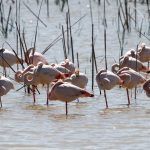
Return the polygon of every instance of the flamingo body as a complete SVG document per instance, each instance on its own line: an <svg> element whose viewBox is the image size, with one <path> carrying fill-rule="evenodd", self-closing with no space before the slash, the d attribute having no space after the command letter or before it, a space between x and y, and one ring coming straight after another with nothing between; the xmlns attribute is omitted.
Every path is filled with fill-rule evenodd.
<svg viewBox="0 0 150 150"><path fill-rule="evenodd" d="M141 62L146 62L150 61L150 47L146 46L145 42L144 44L143 42L139 47L138 51L139 59Z"/></svg>
<svg viewBox="0 0 150 150"><path fill-rule="evenodd" d="M110 90L117 85L119 85L121 82L121 80L119 76L110 71L106 70L101 70L96 76L96 81L98 85L99 89L106 90Z"/></svg>
<svg viewBox="0 0 150 150"><path fill-rule="evenodd" d="M49 94L49 100L59 100L65 102L70 102L77 99L77 98L82 97L93 97L94 95L81 88L74 85L70 83L64 82L57 82L52 88Z"/></svg>
<svg viewBox="0 0 150 150"><path fill-rule="evenodd" d="M119 77L123 80L122 86L128 89L131 89L135 87L140 84L142 84L146 81L145 77L140 74L132 69L127 67L125 67L121 69L118 73Z"/></svg>
<svg viewBox="0 0 150 150"><path fill-rule="evenodd" d="M141 61L137 59L132 57L126 57L128 56L121 58L120 60L120 64L116 64L112 65L112 70L115 74L117 72L116 68L115 67L121 68L120 69L124 67L128 67L139 72L140 71L144 71L145 72L149 70Z"/></svg>
<svg viewBox="0 0 150 150"><path fill-rule="evenodd" d="M88 80L87 76L83 73L79 72L75 72L75 73L71 75L71 77L66 79L65 81L68 82L72 83L72 84L77 86L81 88L85 88L88 82Z"/></svg>
<svg viewBox="0 0 150 150"><path fill-rule="evenodd" d="M75 72L75 67L73 63L68 59L66 59L66 60L60 63L60 65L68 69L68 71L69 69L72 74Z"/></svg>
<svg viewBox="0 0 150 150"><path fill-rule="evenodd" d="M9 67L9 65L12 66L15 64L19 64L20 63L16 56L13 52L6 49L1 49L0 52L0 66L5 67ZM21 61L21 60L19 57L20 61Z"/></svg>

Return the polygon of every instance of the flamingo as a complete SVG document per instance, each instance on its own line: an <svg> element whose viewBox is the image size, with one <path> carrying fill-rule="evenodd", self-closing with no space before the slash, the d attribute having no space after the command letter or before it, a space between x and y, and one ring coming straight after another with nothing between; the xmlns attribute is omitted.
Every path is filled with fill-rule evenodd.
<svg viewBox="0 0 150 150"><path fill-rule="evenodd" d="M60 65L68 69L68 71L69 69L72 74L75 72L75 67L73 63L68 59L64 59L66 60L62 62L58 65Z"/></svg>
<svg viewBox="0 0 150 150"><path fill-rule="evenodd" d="M29 62L29 64L34 64L32 65L37 66L38 63L41 62L46 65L48 65L49 64L47 60L44 56L45 55L43 55L39 52L36 51L33 53L34 48L29 48L31 49L28 49L25 55L26 55L26 62Z"/></svg>
<svg viewBox="0 0 150 150"><path fill-rule="evenodd" d="M143 42L139 47L137 52L139 56L139 60L142 62L146 62L150 61L150 47L146 46L145 42L144 44Z"/></svg>
<svg viewBox="0 0 150 150"><path fill-rule="evenodd" d="M147 96L150 97L150 79L148 80L143 84L143 88L145 91Z"/></svg>
<svg viewBox="0 0 150 150"><path fill-rule="evenodd" d="M26 66L28 67L23 70L18 70L15 74L15 81L19 83L20 82L24 82L24 74L29 71L33 72L31 71L33 71L35 66L31 64L32 65Z"/></svg>
<svg viewBox="0 0 150 150"><path fill-rule="evenodd" d="M15 89L14 88L12 81L7 78L3 76L0 76L0 104L2 109L2 105L1 96L6 95L11 89Z"/></svg>
<svg viewBox="0 0 150 150"><path fill-rule="evenodd" d="M78 70L76 70L74 74L72 74L70 78L65 79L65 82L69 82L72 83L72 84L84 89L87 85L88 81L88 80L87 76L83 73L82 73Z"/></svg>
<svg viewBox="0 0 150 150"><path fill-rule="evenodd" d="M134 70L128 67L123 67L125 68L120 69L117 74L121 79L123 81L122 83L122 87L126 88L128 100L128 105L130 105L130 101L128 88L129 89L131 89L135 87L140 84L142 84L146 81L145 77L140 74Z"/></svg>
<svg viewBox="0 0 150 150"><path fill-rule="evenodd" d="M24 74L24 83L27 85L33 85L33 92L34 90L35 92L35 88L34 87L38 85L39 84L47 84L47 106L48 104L48 100L49 84L53 81L54 81L58 79L63 79L68 76L68 74L64 74L59 71L51 66L49 65L45 65L41 62L37 64L39 65L35 67L34 66L34 71L29 71ZM33 93L34 102L35 104L35 93Z"/></svg>
<svg viewBox="0 0 150 150"><path fill-rule="evenodd" d="M1 65L4 69L5 77L6 75L6 66L7 68L14 65L15 64L20 64L18 63L23 62L23 60L15 55L13 52L7 49L2 48L1 50L0 48L0 67Z"/></svg>
<svg viewBox="0 0 150 150"><path fill-rule="evenodd" d="M117 71L120 69L124 67L128 67L134 70L140 72L138 71L143 71L144 72L149 71L149 68L143 64L140 60L136 60L138 59L131 57L127 56L120 59L120 64L116 64L116 63L112 65L112 72L117 73ZM117 70L116 68L118 68L118 70Z"/></svg>
<svg viewBox="0 0 150 150"><path fill-rule="evenodd" d="M122 83L122 81L119 76L108 70L101 70L97 73L96 77L96 81L100 91L101 89L104 90L104 94L105 100L106 108L108 108L108 104L106 94L106 90L110 90L117 85L123 84Z"/></svg>
<svg viewBox="0 0 150 150"><path fill-rule="evenodd" d="M49 100L59 100L63 102L66 102L66 115L68 114L68 110L67 103L69 102L73 102L71 101L75 100L80 97L93 97L94 95L83 89L70 83L66 82L58 81L58 82L54 84L50 92L49 93Z"/></svg>
<svg viewBox="0 0 150 150"><path fill-rule="evenodd" d="M71 71L64 67L59 64L53 64L55 63L52 64L50 65L59 71L63 73L68 73L70 76L72 74Z"/></svg>
<svg viewBox="0 0 150 150"><path fill-rule="evenodd" d="M128 57L139 58L139 56L137 52L133 49L131 49L128 51L121 57L119 58L121 59L125 57Z"/></svg>

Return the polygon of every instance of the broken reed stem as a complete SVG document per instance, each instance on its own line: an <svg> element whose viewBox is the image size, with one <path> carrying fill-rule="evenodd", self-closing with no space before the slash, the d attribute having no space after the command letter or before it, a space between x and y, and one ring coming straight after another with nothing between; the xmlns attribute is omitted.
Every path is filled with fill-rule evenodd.
<svg viewBox="0 0 150 150"><path fill-rule="evenodd" d="M63 46L64 58L67 59L66 44L65 43L65 37L63 25L62 26L62 31L63 39L62 37Z"/></svg>
<svg viewBox="0 0 150 150"><path fill-rule="evenodd" d="M9 10L9 11L6 23L5 32L5 38L7 38L8 30L8 26L10 18L11 10L12 9L10 5Z"/></svg>
<svg viewBox="0 0 150 150"><path fill-rule="evenodd" d="M1 0L0 3L0 13L1 19L0 17L1 21L2 28L2 32L4 35L4 22L3 17L4 19L3 14L4 14L3 9L3 0Z"/></svg>
<svg viewBox="0 0 150 150"><path fill-rule="evenodd" d="M120 12L120 7L118 8L119 10L119 15L118 13L119 17L118 19L120 20L123 30L125 29L124 25Z"/></svg>
<svg viewBox="0 0 150 150"><path fill-rule="evenodd" d="M68 12L66 12L66 21L67 31L66 29L67 35L67 43L68 55L70 51L70 43L69 45L70 41L69 38L70 40L69 36L70 38L69 29L68 16Z"/></svg>
<svg viewBox="0 0 150 150"><path fill-rule="evenodd" d="M90 8L91 24L92 26L92 56L94 60L95 67L96 71L97 74L98 72L97 65L95 53L94 42L94 28L93 19L92 6L91 0L89 0Z"/></svg>
<svg viewBox="0 0 150 150"><path fill-rule="evenodd" d="M137 25L137 9L136 11L137 4L137 0L134 0L134 6L135 10L134 8L135 16L135 29Z"/></svg>
<svg viewBox="0 0 150 150"><path fill-rule="evenodd" d="M68 15L67 15L69 26L70 31L69 29L70 33L70 41L71 47L72 57L72 61L74 64L74 52L73 43L72 30L71 24L70 11L69 4L67 0L68 11Z"/></svg>
<svg viewBox="0 0 150 150"><path fill-rule="evenodd" d="M137 96L136 97L137 91L137 85L135 88L135 98L134 96L135 100ZM137 63L138 57L137 59L137 54L136 55L136 72L137 70ZM136 51L137 52L138 48L138 46L137 44Z"/></svg>
<svg viewBox="0 0 150 150"><path fill-rule="evenodd" d="M142 29L143 23L143 18L140 26L139 37L141 38Z"/></svg>
<svg viewBox="0 0 150 150"><path fill-rule="evenodd" d="M25 38L25 36L24 27L23 30L22 36L23 42L25 49L24 50L25 52L23 53L27 54L27 50L28 50ZM29 55L25 55L25 60L27 64L28 66L29 64Z"/></svg>
<svg viewBox="0 0 150 150"><path fill-rule="evenodd" d="M107 46L106 48L107 45L106 40L106 29L104 29L104 43L105 55L105 65L106 71L108 69L107 64L107 54L106 50Z"/></svg>
<svg viewBox="0 0 150 150"><path fill-rule="evenodd" d="M20 22L20 20L21 16L20 18L21 14L21 1L19 1L19 5L18 16L18 22L16 22L16 26L19 34L20 35L21 31ZM24 48L24 44L23 46L22 41L21 36L20 36L19 37L20 49L21 60L22 59L23 59Z"/></svg>
<svg viewBox="0 0 150 150"><path fill-rule="evenodd" d="M107 64L107 59L106 46L107 46L106 39L106 15L105 4L105 0L104 1L104 45L105 55L104 59L105 57L105 65L106 71L108 69Z"/></svg>
<svg viewBox="0 0 150 150"><path fill-rule="evenodd" d="M92 92L94 89L94 25L92 23Z"/></svg>
<svg viewBox="0 0 150 150"><path fill-rule="evenodd" d="M77 59L77 64L78 70L80 66L79 63L79 57L78 52L76 53Z"/></svg>
<svg viewBox="0 0 150 150"><path fill-rule="evenodd" d="M128 31L129 33L129 24L128 13L129 15L128 10L128 0L124 0L125 10L125 23Z"/></svg>
<svg viewBox="0 0 150 150"><path fill-rule="evenodd" d="M47 0L47 17L49 17L49 0Z"/></svg>
<svg viewBox="0 0 150 150"><path fill-rule="evenodd" d="M16 29L16 52L18 56L19 43L19 40L17 32L17 27ZM16 0L16 23L18 23L18 0ZM17 65L17 71L19 68L18 63Z"/></svg>

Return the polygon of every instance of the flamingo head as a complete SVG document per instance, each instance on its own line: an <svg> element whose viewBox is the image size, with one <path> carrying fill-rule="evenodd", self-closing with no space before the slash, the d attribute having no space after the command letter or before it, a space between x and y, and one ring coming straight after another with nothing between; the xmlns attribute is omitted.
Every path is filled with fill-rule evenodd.
<svg viewBox="0 0 150 150"><path fill-rule="evenodd" d="M121 85L123 86L127 84L131 81L131 75L127 73L121 73L123 74L119 74L119 76L121 80Z"/></svg>
<svg viewBox="0 0 150 150"><path fill-rule="evenodd" d="M15 81L18 82L23 82L23 78L22 71L17 71L15 74Z"/></svg>
<svg viewBox="0 0 150 150"><path fill-rule="evenodd" d="M75 71L75 75L78 76L79 76L80 72L79 69L76 69Z"/></svg>
<svg viewBox="0 0 150 150"><path fill-rule="evenodd" d="M119 64L116 63L112 65L111 70L113 73L117 74L117 73L119 69Z"/></svg>
<svg viewBox="0 0 150 150"><path fill-rule="evenodd" d="M61 80L57 81L59 82L54 82L53 87L52 85L51 91L50 91L48 96L49 100L52 100L50 101L54 100L58 100L56 93L55 95L55 90L59 85L63 84L63 81Z"/></svg>
<svg viewBox="0 0 150 150"><path fill-rule="evenodd" d="M32 72L28 72L24 74L24 83L27 85L37 85L38 84L34 77L34 73Z"/></svg>

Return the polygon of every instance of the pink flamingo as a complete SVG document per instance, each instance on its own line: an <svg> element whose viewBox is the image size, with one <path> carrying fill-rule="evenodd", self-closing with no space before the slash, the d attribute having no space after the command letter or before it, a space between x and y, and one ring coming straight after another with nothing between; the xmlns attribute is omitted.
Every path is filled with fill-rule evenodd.
<svg viewBox="0 0 150 150"><path fill-rule="evenodd" d="M105 104L106 102L106 108L108 108L108 104L106 94L106 90L110 90L117 85L123 84L122 83L122 81L119 76L110 71L106 70L101 70L97 73L96 77L96 81L99 88L99 90L104 90Z"/></svg>
<svg viewBox="0 0 150 150"><path fill-rule="evenodd" d="M145 91L147 96L150 97L150 79L148 80L143 84L143 88Z"/></svg>
<svg viewBox="0 0 150 150"><path fill-rule="evenodd" d="M149 68L147 67L140 61L135 58L126 56L126 57L121 58L120 60L120 64L113 64L112 67L112 72L117 73L118 70L124 67L128 67L134 70L140 72L138 71L143 71L144 72L149 71Z"/></svg>
<svg viewBox="0 0 150 150"><path fill-rule="evenodd" d="M24 82L24 74L29 71L33 72L34 70L34 68L35 66L31 64L32 65L26 66L28 67L23 70L18 70L15 74L15 81L19 83L20 82Z"/></svg>
<svg viewBox="0 0 150 150"><path fill-rule="evenodd" d="M59 64L53 64L55 63L52 64L50 65L59 71L63 73L68 73L70 76L72 74L71 71L64 67Z"/></svg>
<svg viewBox="0 0 150 150"><path fill-rule="evenodd" d="M68 110L67 103L69 102L73 102L71 101L75 100L80 97L93 97L94 95L85 90L70 83L66 82L59 81L55 84L54 84L50 92L49 93L49 100L59 100L63 102L66 102L66 115L68 114Z"/></svg>
<svg viewBox="0 0 150 150"><path fill-rule="evenodd" d="M144 77L140 74L134 70L130 68L126 67L125 67L121 69L120 69L117 74L121 79L123 81L121 85L122 85L122 87L126 88L128 100L128 105L130 105L130 102L129 93L128 89L131 89L135 87L140 84L142 84L146 81L145 77Z"/></svg>
<svg viewBox="0 0 150 150"><path fill-rule="evenodd" d="M64 74L49 65L44 65L42 62L37 65L39 66L34 67L34 71L29 71L24 74L24 83L27 85L33 85L33 92L34 90L35 92L35 88L34 87L38 85L39 84L47 84L47 106L48 104L48 99L49 85L51 82L59 79L63 79L68 76L68 74ZM33 93L34 102L35 104L35 93Z"/></svg>
<svg viewBox="0 0 150 150"><path fill-rule="evenodd" d="M6 95L11 89L15 89L14 88L12 81L7 78L3 76L0 76L0 101L1 107L2 109L2 105L1 96Z"/></svg>
<svg viewBox="0 0 150 150"><path fill-rule="evenodd" d="M3 48L1 49L0 50L0 67L1 65L4 69L5 77L6 75L6 68L10 68L9 67L14 65L15 64L21 64L19 63L24 61L20 58L18 57L16 57L16 56L13 52Z"/></svg>
<svg viewBox="0 0 150 150"><path fill-rule="evenodd" d="M66 60L60 63L59 65L60 65L68 69L68 71L69 69L72 74L75 72L75 67L73 63L68 59L66 59Z"/></svg>
<svg viewBox="0 0 150 150"><path fill-rule="evenodd" d="M43 55L40 53L36 51L33 53L34 48L29 48L31 49L28 49L25 55L26 55L26 62L28 62L28 64L34 64L32 65L37 66L38 63L41 62L44 64L48 65L49 64L47 60L44 56L45 55Z"/></svg>
<svg viewBox="0 0 150 150"><path fill-rule="evenodd" d="M72 74L70 78L65 79L65 82L69 82L72 83L72 84L84 89L87 85L88 81L88 80L87 76L83 73L82 73L78 70L76 70L74 74Z"/></svg>
<svg viewBox="0 0 150 150"><path fill-rule="evenodd" d="M137 52L139 56L139 60L142 62L149 62L150 60L150 47L146 46L145 42L144 44L143 42L139 47Z"/></svg>
<svg viewBox="0 0 150 150"><path fill-rule="evenodd" d="M124 54L124 55L120 57L120 60L124 58L125 57L132 57L138 59L139 57L138 53L133 49L131 49Z"/></svg>

